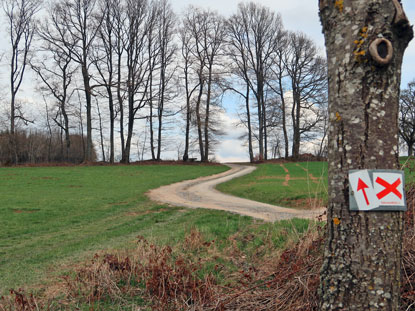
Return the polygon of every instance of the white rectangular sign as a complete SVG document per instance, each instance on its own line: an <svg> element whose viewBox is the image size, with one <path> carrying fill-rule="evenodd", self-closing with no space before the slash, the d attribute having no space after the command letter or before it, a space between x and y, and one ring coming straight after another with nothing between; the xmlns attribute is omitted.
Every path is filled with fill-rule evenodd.
<svg viewBox="0 0 415 311"><path fill-rule="evenodd" d="M349 172L350 198L350 210L355 211L369 211L373 210L380 211L406 211L406 203L404 185L404 172L395 170L353 170Z"/></svg>

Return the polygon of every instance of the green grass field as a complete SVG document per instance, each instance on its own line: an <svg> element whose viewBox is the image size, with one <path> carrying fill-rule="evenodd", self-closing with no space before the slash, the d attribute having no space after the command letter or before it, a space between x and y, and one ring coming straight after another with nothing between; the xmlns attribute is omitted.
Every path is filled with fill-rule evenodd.
<svg viewBox="0 0 415 311"><path fill-rule="evenodd" d="M250 251L257 254L258 249L266 240L271 242L276 249L284 247L291 237L297 238L309 227L309 222L305 220L286 221L274 224L266 224L246 217L219 211L181 209L156 204L146 199L145 192L150 189L182 180L222 172L228 168L221 166L115 166L69 167L9 168L0 168L0 285L0 294L5 293L11 288L37 288L36 284L44 284L45 280L52 280L81 263L92 258L95 252L120 250L135 247L139 235L158 245L174 245L182 242L185 236L194 229L201 233L206 241L216 240L220 250L229 246L229 238L237 234L241 236L241 242L237 246L249 256ZM245 236L251 237L255 231L255 237L246 241Z"/></svg>
<svg viewBox="0 0 415 311"><path fill-rule="evenodd" d="M297 208L325 206L327 203L327 162L298 162L300 163L266 164L260 164L254 172L250 174L219 185L218 190L237 196L266 203L287 207L293 207ZM405 178L407 184L415 182L415 158L401 157L400 162L405 172Z"/></svg>
<svg viewBox="0 0 415 311"><path fill-rule="evenodd" d="M260 164L257 169L253 173L220 185L217 188L221 191L242 197L266 203L288 207L295 207L299 208L306 207L311 205L316 207L323 206L327 201L327 162L300 162L302 163L266 164Z"/></svg>
<svg viewBox="0 0 415 311"><path fill-rule="evenodd" d="M226 167L218 166L107 166L103 167L52 167L30 168L0 168L0 286L1 292L12 286L18 286L38 281L46 271L52 271L64 261L73 262L87 252L91 252L105 248L116 247L130 242L137 234L156 235L161 242L179 238L180 234L168 235L165 230L173 228L177 231L184 230L190 223L202 221L199 211L191 217L186 213L179 213L178 209L168 208L149 202L145 195L147 190L182 180L225 171ZM228 227L234 226L242 220L236 219Z"/></svg>

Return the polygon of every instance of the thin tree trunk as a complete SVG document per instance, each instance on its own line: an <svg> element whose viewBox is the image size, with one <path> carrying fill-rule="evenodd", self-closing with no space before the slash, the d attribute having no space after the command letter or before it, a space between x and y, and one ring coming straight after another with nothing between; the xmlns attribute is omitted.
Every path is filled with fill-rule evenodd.
<svg viewBox="0 0 415 311"><path fill-rule="evenodd" d="M249 151L250 163L252 163L254 162L254 158L252 140L252 132L251 125L250 106L250 102L249 98L250 94L250 88L249 83L247 83L246 98L246 109L247 113L248 133L248 143Z"/></svg>
<svg viewBox="0 0 415 311"><path fill-rule="evenodd" d="M300 117L301 109L299 96L295 90L296 88L295 83L293 83L293 104L291 116L292 117L293 129L292 150L292 156L295 160L299 158L300 150Z"/></svg>
<svg viewBox="0 0 415 311"><path fill-rule="evenodd" d="M203 93L203 84L202 80L200 80L200 84L198 97L196 105L196 111L197 127L199 143L199 145L201 160L203 162L205 161L204 156L204 148L202 130L201 117L200 112L200 108L201 100Z"/></svg>
<svg viewBox="0 0 415 311"><path fill-rule="evenodd" d="M213 59L211 60L211 64L209 67L207 90L207 95L205 111L205 117L204 132L205 140L204 142L205 146L204 151L205 153L204 158L204 162L207 162L209 158L209 127L210 107L211 96L212 78L212 67Z"/></svg>
<svg viewBox="0 0 415 311"><path fill-rule="evenodd" d="M110 116L110 156L109 161L112 165L114 162L114 155L115 151L114 142L114 135L115 119L114 104L113 95L111 90L109 90L108 93L109 98L108 100Z"/></svg>
<svg viewBox="0 0 415 311"><path fill-rule="evenodd" d="M188 155L189 153L189 148L190 128L190 122L191 114L190 103L190 99L188 87L188 79L186 74L186 76L186 102L186 122L185 141L185 148L183 156L183 161L187 161L189 157Z"/></svg>
<svg viewBox="0 0 415 311"><path fill-rule="evenodd" d="M267 117L264 97L262 100L263 124L264 146L264 160L267 160L268 158L268 153L267 128Z"/></svg>
<svg viewBox="0 0 415 311"><path fill-rule="evenodd" d="M85 65L84 63L82 66L82 72L85 91L86 106L87 120L87 134L86 151L84 161L89 162L93 161L92 160L92 151L93 146L92 139L92 113L91 109L92 105L92 99L91 95L90 78L86 63Z"/></svg>
<svg viewBox="0 0 415 311"><path fill-rule="evenodd" d="M326 43L328 61L330 126L329 135L329 187L328 191L329 203L327 217L327 237L321 274L321 298L319 311L331 310L366 311L379 310L398 311L400 298L403 219L403 212L350 212L349 207L349 170L358 169L395 169L399 168L398 157L398 111L401 65L404 51L413 34L408 22L396 9L401 7L397 0L358 0L342 1L320 0L320 12ZM379 58L369 52L369 46L377 39L382 37L392 42L393 58L387 63L387 51L381 46L374 50L382 56Z"/></svg>
<svg viewBox="0 0 415 311"><path fill-rule="evenodd" d="M259 154L260 160L263 160L264 158L263 145L263 116L262 109L261 98L260 93L261 95L262 90L259 89L257 95L258 116L258 124L259 126L258 131Z"/></svg>
<svg viewBox="0 0 415 311"><path fill-rule="evenodd" d="M153 83L152 72L150 72L150 78L149 76L150 81L149 86L149 93L150 99L149 103L150 109L149 119L150 133L150 146L152 158L152 160L155 160L156 158L155 153L154 138L153 119L153 95L152 91Z"/></svg>
<svg viewBox="0 0 415 311"><path fill-rule="evenodd" d="M118 99L120 117L119 124L120 133L121 147L121 156L122 162L125 158L125 147L124 126L124 101L121 92L121 74L122 76L121 69L121 52L118 51L117 74L117 101Z"/></svg>
<svg viewBox="0 0 415 311"><path fill-rule="evenodd" d="M162 138L162 133L163 119L163 115L164 107L163 109L164 101L162 98L158 111L158 136L157 141L158 145L157 150L157 161L159 161L161 160L161 156Z"/></svg>
<svg viewBox="0 0 415 311"><path fill-rule="evenodd" d="M102 122L102 117L100 111L99 105L97 101L96 103L97 109L99 121L100 140L101 144L102 160L104 162L106 162L105 152L104 141L103 129Z"/></svg>
<svg viewBox="0 0 415 311"><path fill-rule="evenodd" d="M85 159L86 148L85 147L84 130L83 122L82 111L82 103L79 92L78 91L79 109L80 127L81 135L81 139L83 155L82 158Z"/></svg>
<svg viewBox="0 0 415 311"><path fill-rule="evenodd" d="M154 68L153 61L154 55L152 55L152 41L150 36L148 43L148 48L149 66L150 70L149 75L149 96L150 100L149 102L150 110L149 119L150 125L149 123L150 129L150 145L152 160L156 160L155 151L154 139L154 135L153 112L153 74ZM156 60L154 59L154 64Z"/></svg>
<svg viewBox="0 0 415 311"><path fill-rule="evenodd" d="M166 69L165 67L164 56L162 61L163 67L162 69L161 67L160 80L160 89L161 89L158 103L158 137L157 144L158 142L157 155L157 161L160 161L161 159L162 136L163 117L164 107L165 98L166 86L166 77L165 73Z"/></svg>
<svg viewBox="0 0 415 311"><path fill-rule="evenodd" d="M278 78L279 86L281 103L282 119L282 127L284 138L284 143L285 153L284 155L286 159L289 157L289 142L287 128L287 122L286 117L287 119L286 108L286 103L285 101L283 88L282 81L281 77Z"/></svg>
<svg viewBox="0 0 415 311"><path fill-rule="evenodd" d="M134 124L134 98L130 97L128 101L129 101L129 107L128 126L128 130L126 143L124 157L122 161L124 163L130 163L130 159L131 143L133 134Z"/></svg>

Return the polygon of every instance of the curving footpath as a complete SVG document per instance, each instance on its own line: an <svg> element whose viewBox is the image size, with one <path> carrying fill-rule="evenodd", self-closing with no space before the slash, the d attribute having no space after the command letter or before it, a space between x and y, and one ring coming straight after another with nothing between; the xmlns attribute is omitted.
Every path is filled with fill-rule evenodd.
<svg viewBox="0 0 415 311"><path fill-rule="evenodd" d="M248 216L267 221L272 222L279 220L297 218L305 218L309 219L316 218L324 212L324 209L314 210L299 210L281 207L245 199L222 193L215 189L216 185L250 173L257 167L232 164L225 164L232 169L219 174L181 182L150 190L147 194L150 199L154 201L175 206L182 206L190 208L204 208L209 209L222 210Z"/></svg>

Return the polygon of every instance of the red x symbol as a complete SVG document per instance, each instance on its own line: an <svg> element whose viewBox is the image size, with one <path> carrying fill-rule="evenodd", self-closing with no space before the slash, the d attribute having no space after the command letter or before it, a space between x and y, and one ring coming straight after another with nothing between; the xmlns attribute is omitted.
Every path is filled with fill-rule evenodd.
<svg viewBox="0 0 415 311"><path fill-rule="evenodd" d="M397 188L401 183L401 179L399 178L392 184L390 184L381 178L379 176L376 180L376 182L385 188L384 190L377 194L378 199L381 199L388 195L388 194L392 192L393 193L401 199L402 199L402 195L397 189Z"/></svg>

